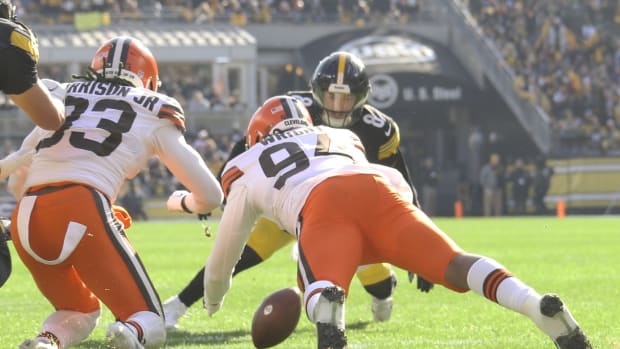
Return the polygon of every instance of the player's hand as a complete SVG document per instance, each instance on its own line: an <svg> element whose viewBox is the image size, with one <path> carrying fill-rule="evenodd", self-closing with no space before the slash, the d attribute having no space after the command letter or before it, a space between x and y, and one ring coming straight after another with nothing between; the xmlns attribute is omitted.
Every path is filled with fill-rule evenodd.
<svg viewBox="0 0 620 349"><path fill-rule="evenodd" d="M434 286L434 284L430 282L418 275L417 278L417 289L421 291L421 292L425 292L428 293ZM410 283L414 281L415 275L413 272L408 272L408 278Z"/></svg>
<svg viewBox="0 0 620 349"><path fill-rule="evenodd" d="M434 286L434 284L418 275L417 280L417 289L421 291L421 292L425 292L428 293Z"/></svg>
<svg viewBox="0 0 620 349"><path fill-rule="evenodd" d="M32 158L36 151L35 150L31 150L26 152L21 151L17 151L10 154L4 158L0 160L0 180L4 179L10 175L22 166L28 163Z"/></svg>
<svg viewBox="0 0 620 349"><path fill-rule="evenodd" d="M208 312L208 314L210 317L218 311L219 311L222 305L223 301L218 303L212 304L209 303L206 297L203 297L203 304L205 308Z"/></svg>

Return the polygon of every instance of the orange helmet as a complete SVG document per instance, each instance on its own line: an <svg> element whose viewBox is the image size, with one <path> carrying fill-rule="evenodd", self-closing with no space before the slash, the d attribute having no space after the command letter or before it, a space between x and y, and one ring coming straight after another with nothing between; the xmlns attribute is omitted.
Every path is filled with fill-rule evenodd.
<svg viewBox="0 0 620 349"><path fill-rule="evenodd" d="M293 128L313 126L311 117L304 104L298 99L290 96L282 95L269 98L258 108L249 121L246 137L246 147L249 148L261 140L267 135L273 133L279 133Z"/></svg>
<svg viewBox="0 0 620 349"><path fill-rule="evenodd" d="M130 37L116 37L104 43L96 52L92 60L90 67L106 79L119 79L135 87L141 87L149 89L153 91L157 91L159 84L158 69L156 60L151 52L140 40Z"/></svg>

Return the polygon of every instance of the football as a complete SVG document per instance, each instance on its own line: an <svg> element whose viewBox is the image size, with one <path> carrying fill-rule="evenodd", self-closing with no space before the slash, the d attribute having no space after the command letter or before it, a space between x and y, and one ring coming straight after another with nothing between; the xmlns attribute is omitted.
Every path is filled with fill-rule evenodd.
<svg viewBox="0 0 620 349"><path fill-rule="evenodd" d="M302 304L301 291L296 287L290 287L281 289L272 293L266 297L254 313L252 324L251 332L253 343L256 348L268 348L279 344L289 337L296 327L301 315Z"/></svg>

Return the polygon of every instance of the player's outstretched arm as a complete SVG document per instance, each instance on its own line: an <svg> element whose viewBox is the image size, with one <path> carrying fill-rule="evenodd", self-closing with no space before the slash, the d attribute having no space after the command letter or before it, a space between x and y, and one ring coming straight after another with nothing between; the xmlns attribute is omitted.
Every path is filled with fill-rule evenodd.
<svg viewBox="0 0 620 349"><path fill-rule="evenodd" d="M54 98L42 81L38 80L34 85L21 94L9 94L9 96L15 104L27 114L35 124L46 130L56 130L64 123L65 115L64 100Z"/></svg>

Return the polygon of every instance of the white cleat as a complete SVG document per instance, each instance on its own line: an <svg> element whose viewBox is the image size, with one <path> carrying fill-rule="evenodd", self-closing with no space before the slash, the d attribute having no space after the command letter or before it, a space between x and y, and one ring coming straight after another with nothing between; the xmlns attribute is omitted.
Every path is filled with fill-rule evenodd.
<svg viewBox="0 0 620 349"><path fill-rule="evenodd" d="M37 337L34 339L30 339L26 340L20 344L19 349L58 349L58 346L56 344L52 343L50 339L46 337Z"/></svg>
<svg viewBox="0 0 620 349"><path fill-rule="evenodd" d="M111 324L108 328L106 336L106 340L112 349L144 349L144 347L131 329L121 322L118 321Z"/></svg>
<svg viewBox="0 0 620 349"><path fill-rule="evenodd" d="M165 321L165 326L167 330L175 330L179 328L177 324L179 320L186 312L188 308L186 305L181 302L178 296L174 296L165 301L163 305L163 309Z"/></svg>
<svg viewBox="0 0 620 349"><path fill-rule="evenodd" d="M588 337L585 335L568 309L557 295L551 294L547 294L542 297L540 304L540 310L543 316L554 321L547 321L548 323L552 323L560 330L555 329L555 332L560 332L565 333L553 339L558 349L591 349L592 347Z"/></svg>
<svg viewBox="0 0 620 349"><path fill-rule="evenodd" d="M374 320L380 322L388 321L391 316L393 304L393 299L391 296L385 299L379 299L375 297L372 297L372 301L371 308Z"/></svg>

